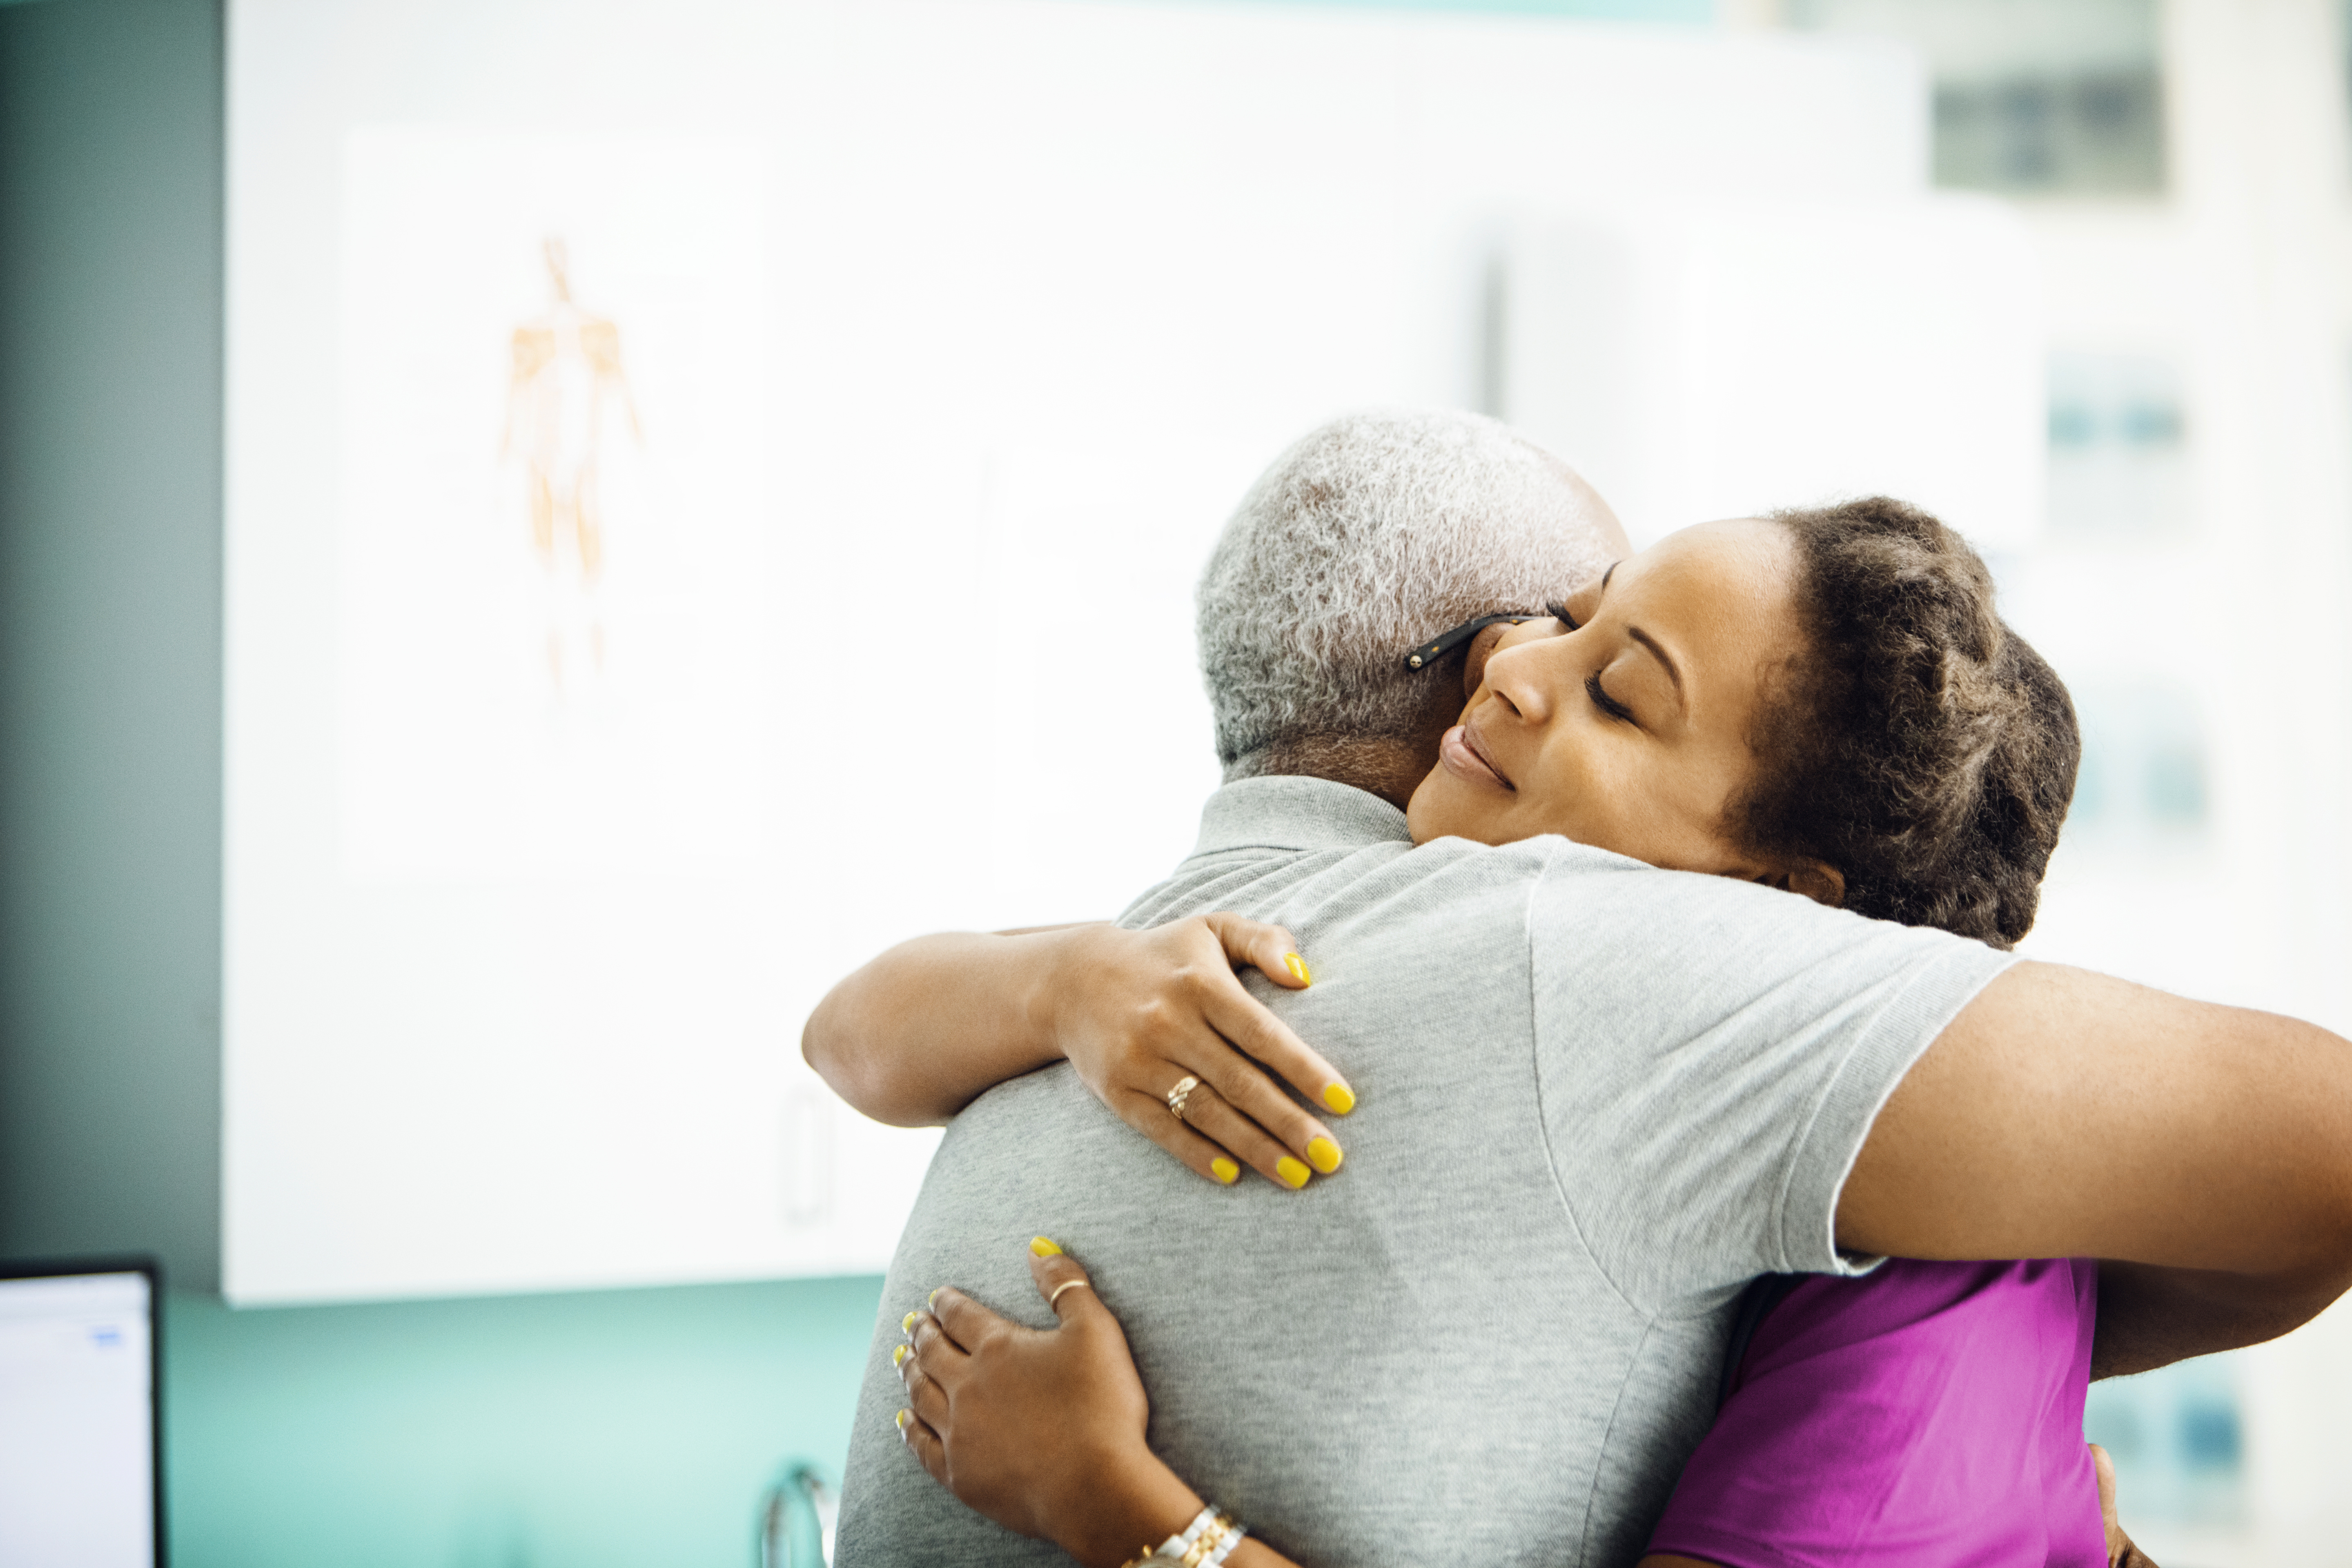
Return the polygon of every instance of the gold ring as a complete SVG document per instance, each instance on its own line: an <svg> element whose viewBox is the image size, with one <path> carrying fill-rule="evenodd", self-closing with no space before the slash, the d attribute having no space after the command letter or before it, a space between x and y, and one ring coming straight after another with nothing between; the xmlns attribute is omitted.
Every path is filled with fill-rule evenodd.
<svg viewBox="0 0 2352 1568"><path fill-rule="evenodd" d="M1053 1309L1062 1293L1074 1289L1089 1288L1089 1282L1084 1279L1074 1279L1066 1281L1055 1289L1048 1296L1048 1309Z"/></svg>
<svg viewBox="0 0 2352 1568"><path fill-rule="evenodd" d="M1170 1111L1181 1121L1184 1120L1185 1107L1192 1092L1201 1085L1197 1077L1186 1076L1165 1096Z"/></svg>

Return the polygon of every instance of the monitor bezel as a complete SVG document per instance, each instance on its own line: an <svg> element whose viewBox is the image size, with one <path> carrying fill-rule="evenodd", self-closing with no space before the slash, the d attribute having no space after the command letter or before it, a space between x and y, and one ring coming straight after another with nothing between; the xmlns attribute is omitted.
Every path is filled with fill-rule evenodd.
<svg viewBox="0 0 2352 1568"><path fill-rule="evenodd" d="M149 1376L150 1392L152 1561L155 1568L167 1568L167 1535L165 1519L163 1417L163 1273L160 1258L147 1254L110 1254L57 1258L0 1259L0 1281L100 1274L139 1273L145 1277L148 1285Z"/></svg>

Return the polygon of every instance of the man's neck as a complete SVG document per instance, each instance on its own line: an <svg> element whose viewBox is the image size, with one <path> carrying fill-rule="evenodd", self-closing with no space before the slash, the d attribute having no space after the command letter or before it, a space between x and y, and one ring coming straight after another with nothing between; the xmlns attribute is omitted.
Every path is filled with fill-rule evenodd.
<svg viewBox="0 0 2352 1568"><path fill-rule="evenodd" d="M1283 742L1255 756L1246 776L1302 776L1320 778L1368 792L1403 810L1432 764L1433 747L1393 737L1362 737L1316 736Z"/></svg>

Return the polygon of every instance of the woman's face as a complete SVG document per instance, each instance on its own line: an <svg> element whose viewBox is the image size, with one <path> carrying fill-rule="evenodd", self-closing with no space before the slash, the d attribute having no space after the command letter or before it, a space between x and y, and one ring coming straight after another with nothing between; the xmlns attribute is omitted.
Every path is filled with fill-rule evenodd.
<svg viewBox="0 0 2352 1568"><path fill-rule="evenodd" d="M1747 737L1771 674L1800 648L1791 597L1798 565L1793 541L1778 523L1743 519L1689 527L1621 562L1545 618L1507 628L1472 677L1479 682L1459 723L1444 736L1439 761L1412 795L1407 816L1416 843L1448 835L1496 845L1549 832L1669 868L1785 881L1788 869L1750 856L1725 834L1725 812L1755 765Z"/></svg>

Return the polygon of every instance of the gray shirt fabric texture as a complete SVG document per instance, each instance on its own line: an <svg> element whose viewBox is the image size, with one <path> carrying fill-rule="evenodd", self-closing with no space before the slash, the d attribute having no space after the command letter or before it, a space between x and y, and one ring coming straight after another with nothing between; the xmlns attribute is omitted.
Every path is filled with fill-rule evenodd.
<svg viewBox="0 0 2352 1568"><path fill-rule="evenodd" d="M1061 1552L966 1510L905 1451L892 1421L904 1394L891 1361L902 1315L946 1283L1033 1327L1053 1323L1025 1267L1028 1238L1049 1235L1083 1263L1127 1331L1151 1402L1150 1446L1198 1490L1303 1564L1624 1564L1638 1559L1684 1462L1710 1421L1729 1315L1745 1281L1763 1271L1856 1272L1832 1238L1837 1194L1879 1108L1909 1065L2011 956L1948 933L1872 921L1732 879L1664 871L1552 836L1494 848L1451 838L1412 847L1401 813L1375 797L1324 780L1260 777L1225 785L1209 800L1196 852L1120 918L1137 928L1223 909L1285 923L1314 972L1307 992L1250 984L1354 1086L1360 1109L1330 1122L1348 1156L1342 1171L1293 1193L1249 1174L1227 1189L1192 1174L1101 1106L1064 1064L998 1086L961 1113L942 1141L888 1274L850 1447L837 1553L842 1565L1066 1563Z"/></svg>

